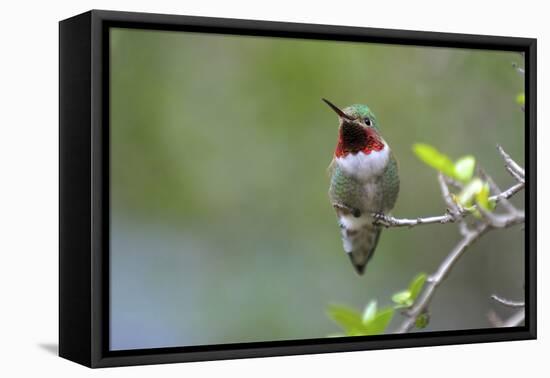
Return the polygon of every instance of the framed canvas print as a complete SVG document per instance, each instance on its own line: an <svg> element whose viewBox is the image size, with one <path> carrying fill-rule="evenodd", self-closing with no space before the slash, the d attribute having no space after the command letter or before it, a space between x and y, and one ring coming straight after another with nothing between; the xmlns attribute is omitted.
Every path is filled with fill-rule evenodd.
<svg viewBox="0 0 550 378"><path fill-rule="evenodd" d="M94 10L60 22L60 356L91 367L98 367L529 339L536 337L536 143L536 40L532 39L102 11Z"/></svg>

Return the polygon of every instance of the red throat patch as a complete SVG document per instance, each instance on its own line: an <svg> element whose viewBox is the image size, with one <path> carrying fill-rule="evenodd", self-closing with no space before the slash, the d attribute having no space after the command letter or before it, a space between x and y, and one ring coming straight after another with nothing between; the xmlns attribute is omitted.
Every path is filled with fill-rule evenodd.
<svg viewBox="0 0 550 378"><path fill-rule="evenodd" d="M358 135L357 137L350 140L345 140L345 139L340 131L339 134L338 142L334 153L335 157L346 157L349 153L354 154L361 152L367 155L374 151L380 151L384 148L384 144L380 138L374 130L369 128L364 128L364 135Z"/></svg>

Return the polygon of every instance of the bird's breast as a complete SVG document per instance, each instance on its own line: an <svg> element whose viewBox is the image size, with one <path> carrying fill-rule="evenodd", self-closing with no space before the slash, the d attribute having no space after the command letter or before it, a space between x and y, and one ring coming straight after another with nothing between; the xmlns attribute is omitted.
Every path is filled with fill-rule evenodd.
<svg viewBox="0 0 550 378"><path fill-rule="evenodd" d="M340 168L347 174L361 181L369 181L381 175L385 170L389 162L390 156L390 149L386 144L383 149L379 151L374 151L374 150L367 154L361 151L354 154L350 153L344 156L335 159Z"/></svg>

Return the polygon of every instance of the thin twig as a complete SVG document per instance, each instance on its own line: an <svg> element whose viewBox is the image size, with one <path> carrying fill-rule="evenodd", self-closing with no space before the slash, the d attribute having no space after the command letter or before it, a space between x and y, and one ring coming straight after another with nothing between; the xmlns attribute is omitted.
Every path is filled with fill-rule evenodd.
<svg viewBox="0 0 550 378"><path fill-rule="evenodd" d="M387 227L413 227L418 225L439 223L440 224L450 223L454 222L454 217L449 214L445 214L440 216L424 217L420 217L415 219L399 218L399 219L391 216L383 215L375 215L375 223Z"/></svg>
<svg viewBox="0 0 550 378"><path fill-rule="evenodd" d="M412 227L421 225L454 223L459 220L461 220L475 210L480 208L476 205L474 205L468 208L458 208L458 206L448 194L451 199L454 209L449 209L445 214L437 216L420 217L412 219L408 218L397 218L392 216L381 214L374 214L373 216L376 224L381 225L387 228L394 227ZM517 183L503 192L489 197L489 200L498 203L502 201L507 200L524 188L525 184L523 183ZM518 213L507 218L507 222L517 223L522 221L524 217L523 213L518 211ZM449 191L445 184L442 185L447 188L443 190L443 197ZM446 201L449 206L451 202Z"/></svg>
<svg viewBox="0 0 550 378"><path fill-rule="evenodd" d="M524 169L517 164L504 150L500 145L497 145L497 148L503 159L504 160L506 169L514 176L515 179L521 183L525 183L525 173Z"/></svg>
<svg viewBox="0 0 550 378"><path fill-rule="evenodd" d="M492 177L485 172L482 168L478 168L479 175L489 184L490 191L495 194L498 195L502 193L502 191L500 188L492 178ZM501 203L504 208L510 213L517 213L518 211L516 207L507 199L502 199L500 203Z"/></svg>
<svg viewBox="0 0 550 378"><path fill-rule="evenodd" d="M460 182L447 176L444 176L444 178L447 184L456 188L457 189L463 189L464 187L464 185Z"/></svg>
<svg viewBox="0 0 550 378"><path fill-rule="evenodd" d="M519 182L524 182L524 178L521 176L509 166L505 166L506 170Z"/></svg>
<svg viewBox="0 0 550 378"><path fill-rule="evenodd" d="M449 178L445 176L440 172L438 175L438 180L440 185L440 189L445 202L447 205L447 213L451 216L453 221L458 221L458 225L459 231L463 236L467 235L470 231L468 226L463 218L465 214L465 209L459 206L456 202L452 196L450 190L448 186ZM462 188L458 183L453 180L452 183L456 187Z"/></svg>
<svg viewBox="0 0 550 378"><path fill-rule="evenodd" d="M501 297L495 294L494 294L490 297L494 300L506 306L511 307L525 307L525 302L521 301L514 301L507 299Z"/></svg>
<svg viewBox="0 0 550 378"><path fill-rule="evenodd" d="M459 221L461 225L465 225L464 217L477 209L482 216L481 220L473 230L463 226L461 228L462 238L440 264L437 270L427 280L421 292L411 307L403 313L406 317L395 333L405 333L414 328L417 317L428 312L428 307L437 289L449 274L453 267L468 248L487 232L496 228L506 228L519 223L524 223L524 212L516 209L507 200L525 187L525 171L498 145L498 150L505 162L506 167L520 178L519 182L502 192L489 176L484 174L492 190L497 193L488 199L497 203L502 202L508 211L504 214L494 214L480 206L475 205L466 209L457 204L452 197L443 175L439 174L439 180L443 197L448 207L448 211L445 215L437 217L419 218L415 220L406 219L402 220L390 217L383 217L382 221L386 221L385 225L388 227L409 226L434 223L447 223ZM494 321L505 327L512 327L521 324L525 317L525 313L523 309L509 319L503 322L494 314ZM496 301L502 298L492 296Z"/></svg>
<svg viewBox="0 0 550 378"><path fill-rule="evenodd" d="M523 223L525 218L524 213L519 211L508 215L502 214L494 214L480 206L478 206L478 210L487 222L489 224L494 228L506 228L516 224Z"/></svg>
<svg viewBox="0 0 550 378"><path fill-rule="evenodd" d="M509 188L503 192L498 195L496 195L489 197L490 202L491 201L495 201L495 203L499 203L501 200L510 198L525 187L525 183L520 182Z"/></svg>
<svg viewBox="0 0 550 378"><path fill-rule="evenodd" d="M441 192L444 200L451 214L455 216L459 216L460 210L457 204L452 197L444 175L441 173L438 174L438 179L440 186Z"/></svg>
<svg viewBox="0 0 550 378"><path fill-rule="evenodd" d="M458 206L452 197L444 176L439 172L438 179L440 184L441 192L447 206L447 210L445 214L440 216L420 217L413 219L409 219L403 218L399 219L391 216L378 214L374 214L375 223L387 227L411 227L424 224L432 224L437 223L442 224L449 223L453 223L463 216Z"/></svg>
<svg viewBox="0 0 550 378"><path fill-rule="evenodd" d="M420 295L410 309L406 313L406 318L397 331L397 333L404 333L410 331L414 326L417 317L426 311L437 288L447 276L458 260L470 246L484 234L490 227L486 224L482 224L475 230L464 236L443 261L435 273L429 277Z"/></svg>

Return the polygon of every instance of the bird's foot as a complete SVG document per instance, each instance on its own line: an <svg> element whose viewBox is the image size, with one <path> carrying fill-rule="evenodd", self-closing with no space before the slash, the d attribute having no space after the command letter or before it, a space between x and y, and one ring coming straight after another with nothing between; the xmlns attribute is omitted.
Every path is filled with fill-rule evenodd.
<svg viewBox="0 0 550 378"><path fill-rule="evenodd" d="M387 227L391 225L391 217L381 212L375 212L377 213L372 213L372 217L375 225L380 225L385 226Z"/></svg>

